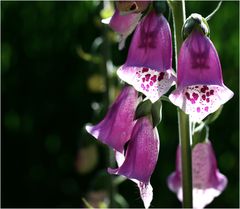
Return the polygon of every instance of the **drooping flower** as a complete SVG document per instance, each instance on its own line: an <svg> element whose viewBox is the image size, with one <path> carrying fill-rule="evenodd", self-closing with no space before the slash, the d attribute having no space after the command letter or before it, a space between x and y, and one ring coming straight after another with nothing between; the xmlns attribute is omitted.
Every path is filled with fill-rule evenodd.
<svg viewBox="0 0 240 209"><path fill-rule="evenodd" d="M199 209L204 207L212 202L214 198L218 196L222 193L225 188L227 184L227 179L224 175L220 173L217 167L217 163L211 143L209 141L204 143L199 143L193 148L192 153L192 168L193 190L193 208ZM170 190L176 193L179 200L182 201L182 186L181 157L180 145L177 150L176 165L176 171L171 174L168 178L168 186Z"/></svg>
<svg viewBox="0 0 240 209"><path fill-rule="evenodd" d="M208 115L216 111L221 105L225 103L233 96L233 92L226 87L223 82L221 66L218 55L214 46L210 39L202 33L196 29L195 29L184 42L181 48L178 61L177 82L177 89L170 94L169 98L171 102L182 109L185 113L190 115L191 119L198 122L204 119Z"/></svg>
<svg viewBox="0 0 240 209"><path fill-rule="evenodd" d="M141 13L133 13L129 14L121 15L118 9L116 9L115 12L112 17L105 19L102 20L103 23L108 24L109 24L110 27L120 35L119 48L120 50L124 48L126 38L133 32L137 25L142 15Z"/></svg>
<svg viewBox="0 0 240 209"><path fill-rule="evenodd" d="M152 200L152 188L150 182L150 178L154 170L155 166L157 162L159 149L159 138L157 129L153 127L151 121L147 117L143 117L138 119L133 129L126 152L125 157L123 154L117 153L116 158L119 168L114 169L110 168L108 169L109 173L122 175L134 181L138 186L140 190L141 197L144 203L145 208L149 207Z"/></svg>
<svg viewBox="0 0 240 209"><path fill-rule="evenodd" d="M108 145L119 152L123 153L125 143L129 140L135 123L134 118L135 112L138 102L138 94L133 87L129 86L125 86L124 88L114 103L110 108L104 119L101 122L94 126L90 125L86 125L86 129L89 133L102 142Z"/></svg>
<svg viewBox="0 0 240 209"><path fill-rule="evenodd" d="M158 16L155 11L152 11L139 23L134 33L129 50L127 59L124 65L119 68L117 72L118 76L124 81L131 85L133 85L136 90L146 95L153 103L159 99L162 95L168 91L170 87L174 84L175 79L174 72L172 69L172 47L171 34L169 25L167 21L163 15Z"/></svg>

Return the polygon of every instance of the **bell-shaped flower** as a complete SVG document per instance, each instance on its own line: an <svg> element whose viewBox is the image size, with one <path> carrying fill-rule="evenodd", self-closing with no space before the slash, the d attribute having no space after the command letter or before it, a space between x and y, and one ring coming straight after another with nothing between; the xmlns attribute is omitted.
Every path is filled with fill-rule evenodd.
<svg viewBox="0 0 240 209"><path fill-rule="evenodd" d="M158 16L155 11L152 11L139 23L134 33L129 50L127 59L124 65L119 68L117 72L118 76L124 81L129 84L134 86L137 91L141 92L147 96L153 103L159 99L162 95L168 91L170 87L174 84L175 79L174 72L172 68L172 46L171 33L169 25L167 21L163 15Z"/></svg>
<svg viewBox="0 0 240 209"><path fill-rule="evenodd" d="M107 24L116 32L120 35L119 48L120 50L124 48L126 38L133 32L137 25L142 15L141 13L135 13L123 15L120 14L119 10L116 9L115 12L112 17L105 19L102 20L103 23Z"/></svg>
<svg viewBox="0 0 240 209"><path fill-rule="evenodd" d="M93 136L102 142L108 145L119 152L123 152L125 143L129 140L135 123L134 118L135 112L138 102L138 94L133 87L129 86L125 86L116 100L110 108L107 113L105 117L101 122L94 126L90 125L86 125L86 130Z"/></svg>
<svg viewBox="0 0 240 209"><path fill-rule="evenodd" d="M217 167L217 163L211 143L209 141L204 143L200 143L195 146L192 151L192 177L193 183L192 181L193 187L193 208L199 209L204 207L212 202L214 198L218 196L222 193L225 188L227 184L227 179L224 175L220 173ZM177 150L176 165L176 171L171 174L168 178L168 186L170 190L176 193L179 200L182 201L182 187L181 156L180 145Z"/></svg>
<svg viewBox="0 0 240 209"><path fill-rule="evenodd" d="M138 119L133 129L126 152L125 156L119 153L116 153L116 158L119 168L114 169L110 168L108 169L109 173L122 175L130 179L135 182L138 186L140 190L140 194L142 199L144 203L145 208L149 207L153 197L151 184L150 183L150 178L153 172L157 162L159 150L159 138L157 128L153 128L151 121L147 117L143 117Z"/></svg>
<svg viewBox="0 0 240 209"><path fill-rule="evenodd" d="M210 39L201 32L196 29L192 31L192 32L184 42L181 48L178 60L177 81L177 89L170 94L169 98L171 102L182 109L185 113L190 115L191 119L198 122L204 119L208 115L216 111L220 106L226 102L233 96L233 92L226 87L223 82L221 66L218 55L214 46Z"/></svg>

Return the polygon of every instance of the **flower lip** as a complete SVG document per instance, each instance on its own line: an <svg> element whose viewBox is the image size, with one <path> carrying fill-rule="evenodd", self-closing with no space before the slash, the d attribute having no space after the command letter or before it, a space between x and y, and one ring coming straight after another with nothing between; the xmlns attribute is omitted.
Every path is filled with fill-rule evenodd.
<svg viewBox="0 0 240 209"><path fill-rule="evenodd" d="M172 92L169 96L170 101L174 104L182 109L185 113L190 115L191 120L196 122L200 122L207 116L211 113L215 112L218 108L232 98L233 94L234 93L225 86L211 85L191 85L193 86L189 86L182 88L178 88Z"/></svg>
<svg viewBox="0 0 240 209"><path fill-rule="evenodd" d="M160 72L156 70L144 67L130 67L126 65L122 65L118 70L117 73L118 77L127 83L134 86L134 87L137 91L141 92L146 95L147 99L150 99L152 103L156 102L159 98L169 90L171 86L175 84L176 78L173 69L171 69L164 71Z"/></svg>

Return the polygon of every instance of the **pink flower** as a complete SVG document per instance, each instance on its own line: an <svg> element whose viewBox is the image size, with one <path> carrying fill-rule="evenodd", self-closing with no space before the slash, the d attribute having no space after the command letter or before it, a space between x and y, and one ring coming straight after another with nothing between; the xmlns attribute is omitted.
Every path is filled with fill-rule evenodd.
<svg viewBox="0 0 240 209"><path fill-rule="evenodd" d="M123 153L125 143L129 140L135 123L134 118L135 112L138 102L138 95L136 91L130 86L126 86L122 91L114 103L110 108L104 119L101 122L94 126L90 125L86 125L86 129L89 133L102 142L108 145L119 152Z"/></svg>
<svg viewBox="0 0 240 209"><path fill-rule="evenodd" d="M224 175L220 173L217 167L217 164L213 149L211 145L210 141L204 143L200 143L195 146L192 151L192 168L193 190L193 207L199 209L204 207L212 202L214 198L218 196L222 193L225 188L227 184L227 179ZM182 186L181 160L181 151L179 146L177 150L176 165L176 171L171 174L168 178L168 186L170 190L176 193L179 200L182 201Z"/></svg>
<svg viewBox="0 0 240 209"><path fill-rule="evenodd" d="M168 91L170 87L174 84L175 79L174 72L172 69L172 47L171 34L169 25L167 21L162 14L159 16L153 11L147 15L138 25L133 36L129 50L127 59L124 65L119 68L117 72L118 75L122 80L131 85L138 91L146 95L153 103L159 99L162 95Z"/></svg>
<svg viewBox="0 0 240 209"><path fill-rule="evenodd" d="M204 119L208 115L216 111L221 105L225 103L233 96L233 92L226 87L223 82L221 66L218 55L214 46L209 38L199 31L195 29L184 42L181 48L178 61L177 82L177 89L170 94L169 98L171 102L182 109L185 113L190 115L191 119L198 122Z"/></svg>
<svg viewBox="0 0 240 209"><path fill-rule="evenodd" d="M119 153L116 153L116 158L119 168L114 169L108 168L109 173L122 175L130 179L135 182L138 186L140 190L141 197L144 203L145 208L149 208L153 196L152 191L152 187L150 183L150 178L153 172L157 162L159 150L159 138L157 129L153 127L151 121L147 117L143 117L138 119L133 129L126 152L125 156Z"/></svg>
<svg viewBox="0 0 240 209"><path fill-rule="evenodd" d="M116 32L120 35L119 50L120 48L120 50L124 48L126 38L133 32L137 25L142 15L141 13L135 13L131 14L121 15L117 8L113 16L109 18L105 19L102 20L103 23L107 24Z"/></svg>

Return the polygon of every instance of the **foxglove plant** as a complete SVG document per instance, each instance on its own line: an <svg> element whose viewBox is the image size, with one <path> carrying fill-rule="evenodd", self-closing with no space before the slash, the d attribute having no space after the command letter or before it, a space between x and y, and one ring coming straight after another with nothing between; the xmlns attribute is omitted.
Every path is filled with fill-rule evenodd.
<svg viewBox="0 0 240 209"><path fill-rule="evenodd" d="M104 119L98 124L94 126L90 125L86 126L87 131L96 138L114 150L118 168L108 168L108 173L124 176L133 181L138 185L145 208L149 208L153 197L153 189L150 183L150 179L157 162L159 150L159 138L156 126L161 122L161 110L162 106L160 100L166 100L181 108L178 113L179 121L179 140L181 145L177 151L176 170L168 179L168 186L172 191L177 193L178 199L183 202L183 207L192 208L203 208L208 204L224 190L227 184L227 178L219 172L212 146L209 140L202 141L194 135L204 133L204 127L208 131L209 122L203 119L217 110L233 96L233 92L226 87L223 82L221 66L218 55L214 46L208 36L209 32L207 21L216 11L205 19L201 15L193 14L185 21L185 6L184 1L180 2L168 0L168 2L173 14L175 51L177 67L177 80L172 66L172 39L170 27L162 12L162 2L142 1L117 1L114 16L102 22L106 23L121 36L119 48L123 48L125 40L135 29L133 37L131 41L126 62L117 70L117 74L120 79L130 85L124 87L120 94L108 111ZM169 95L169 100L163 97L176 82L177 88ZM185 40L180 48L182 41L180 33L181 27ZM195 139L192 145L192 135ZM197 128L195 124L200 124Z"/></svg>

